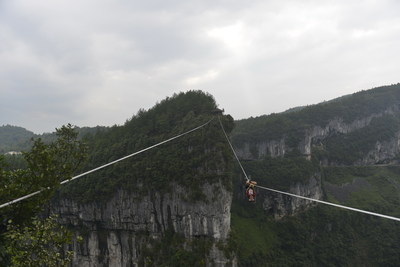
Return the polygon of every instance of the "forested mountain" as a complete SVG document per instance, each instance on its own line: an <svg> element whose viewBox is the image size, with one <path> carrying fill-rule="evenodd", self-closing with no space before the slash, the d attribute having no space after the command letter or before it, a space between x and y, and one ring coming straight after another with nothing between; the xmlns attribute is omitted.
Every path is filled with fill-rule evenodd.
<svg viewBox="0 0 400 267"><path fill-rule="evenodd" d="M34 135L34 133L27 130L21 127L14 126L8 125L4 125L0 127L0 154L3 154L10 151L21 151L25 149L26 147L26 142L30 140Z"/></svg>
<svg viewBox="0 0 400 267"><path fill-rule="evenodd" d="M233 119L229 116L215 116L217 105L213 97L200 91L191 91L175 95L162 101L149 110L141 110L124 124L85 138L90 150L86 171L151 146L204 124L202 128L136 156L125 160L69 183L64 186L51 208L52 212L60 215L61 221L78 234L83 235L85 240L83 244L74 244L73 249L76 256L73 262L74 266L80 266L86 262L90 262L91 266L177 266L200 266L216 264L222 266L234 260L230 250L223 251L227 245L230 226L230 211L232 196L232 186L233 164L230 150L220 126L219 119L229 133L233 127Z"/></svg>
<svg viewBox="0 0 400 267"><path fill-rule="evenodd" d="M305 107L286 113L275 114L237 121L231 136L246 171L261 185L313 198L325 200L371 211L400 217L400 167L398 163L400 148L400 84L363 91L320 104ZM400 224L389 220L342 210L327 206L318 205L259 189L257 204L251 208L239 197L234 199L232 207L232 228L237 238L239 265L244 266L397 266L400 258L399 246L400 242ZM251 234L244 234L245 229L251 227Z"/></svg>
<svg viewBox="0 0 400 267"><path fill-rule="evenodd" d="M217 103L213 97L199 90L175 95L162 101L149 110L141 110L123 125L86 134L84 138L89 147L89 160L81 173L150 146L208 122L204 127L180 138L62 186L49 210L59 215L60 222L85 238L82 243L75 242L70 248L75 251L74 266L187 266L398 266L400 259L400 222L344 210L274 193L258 188L256 203L250 203L244 195L244 176L233 155L222 131L216 113ZM291 109L286 112L235 121L228 114L219 116L232 141L244 169L249 176L263 186L392 216L400 217L400 83L359 92L315 105Z"/></svg>
<svg viewBox="0 0 400 267"><path fill-rule="evenodd" d="M147 111L141 110L122 126L115 126L107 131L98 132L93 135L87 135L84 139L90 147L89 161L85 169L94 168L150 146L196 127L212 119L208 126L176 141L170 145L157 148L154 152L150 151L144 156L122 162L113 167L81 179L73 185L64 187L69 196L83 202L97 200L106 200L105 196L111 196L120 188L135 190L142 190L146 192L150 189L159 192L170 191L170 185L173 181L190 189L186 197L190 199L200 199L205 197L200 191L201 184L205 181L211 182L215 179L223 181L226 187L230 187L230 175L222 172L216 176L217 171L226 168L226 158L230 157L230 152L226 149L223 135L216 117L212 112L218 108L213 97L200 91L191 91L185 94L175 95L162 101ZM230 116L222 117L228 132L233 128L233 120ZM199 175L202 179L192 179ZM138 186L138 178L143 185ZM213 153L218 151L224 154Z"/></svg>
<svg viewBox="0 0 400 267"><path fill-rule="evenodd" d="M18 126L4 125L0 127L0 154L4 154L11 151L20 152L27 151L31 148L32 144L31 138L37 139L41 138L43 142L48 143L53 141L57 138L55 132L52 133L36 134L24 128ZM75 130L79 133L80 139L89 134L93 134L99 131L106 131L108 127L100 126L94 127L75 127Z"/></svg>

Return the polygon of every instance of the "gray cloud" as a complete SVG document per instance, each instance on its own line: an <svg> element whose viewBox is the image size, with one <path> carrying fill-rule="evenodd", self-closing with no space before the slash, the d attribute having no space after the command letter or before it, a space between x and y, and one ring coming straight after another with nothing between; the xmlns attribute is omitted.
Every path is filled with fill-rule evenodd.
<svg viewBox="0 0 400 267"><path fill-rule="evenodd" d="M347 1L288 0L254 1L250 2L221 0L213 1L98 1L92 0L79 2L40 0L0 1L0 124L20 125L36 132L50 131L68 122L82 126L121 124L140 108L149 108L156 102L176 92L191 89L202 89L214 95L222 107L237 119L282 111L293 106L315 103L371 87L398 82L399 62L400 4L396 1L387 0Z"/></svg>

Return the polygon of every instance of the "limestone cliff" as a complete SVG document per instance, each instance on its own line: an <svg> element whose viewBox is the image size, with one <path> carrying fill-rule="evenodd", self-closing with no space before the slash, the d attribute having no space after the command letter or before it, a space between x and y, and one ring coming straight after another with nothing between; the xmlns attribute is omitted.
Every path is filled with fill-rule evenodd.
<svg viewBox="0 0 400 267"><path fill-rule="evenodd" d="M267 157L276 158L282 158L290 152L296 150L303 156L310 160L313 151L313 147L321 147L325 149L325 142L333 136L339 136L345 140L349 134L371 127L373 121L381 120L400 113L399 105L391 105L381 112L374 113L364 118L357 118L351 121L346 121L342 118L336 117L328 122L325 126L315 125L302 126L300 130L296 130L297 136L294 137L298 140L294 146L289 137L294 136L284 132L280 138L269 138L265 136L264 140L259 138L240 142L236 144L237 148L237 153L240 159L248 161L262 161L262 159ZM378 136L374 140L373 148L367 152L359 153L359 157L354 159L351 164L356 165L390 164L397 160L398 155L400 152L400 132L396 132L393 137L381 141ZM293 215L315 204L311 202L261 190L259 198L265 211L278 219L288 215ZM284 190L298 195L305 196L316 199L323 199L323 193L321 175L316 171L307 181L297 182L293 182ZM321 165L337 165L338 163L327 158L319 158Z"/></svg>
<svg viewBox="0 0 400 267"><path fill-rule="evenodd" d="M167 231L173 232L187 239L188 244L197 238L209 238L212 242L206 261L207 266L235 266L235 262L228 258L215 246L219 242L226 242L230 228L230 211L232 195L221 183L215 184L204 184L202 189L207 197L206 201L186 202L185 197L185 189L178 185L173 185L173 192L162 195L156 192L151 192L144 196L122 190L116 192L113 198L106 202L81 204L71 200L65 199L60 200L52 206L52 211L60 216L60 222L73 229L76 234L83 236L84 243L74 243L73 247L74 255L72 266L139 266L146 265L145 251L152 248L152 243L161 240Z"/></svg>
<svg viewBox="0 0 400 267"><path fill-rule="evenodd" d="M218 121L213 111L218 107L212 95L199 91L190 91L174 95L162 101L147 111L141 110L123 125L113 127L106 132L87 138L90 151L87 170L146 148L151 148L155 144L163 144L134 158L121 161L100 171L66 184L52 204L52 212L59 215L60 222L69 227L78 235L83 236L83 242L73 244L74 253L73 266L176 266L184 264L207 266L226 266L235 265L233 256L225 249L230 226L232 156L219 122L230 132L234 126L232 116L219 114Z"/></svg>
<svg viewBox="0 0 400 267"><path fill-rule="evenodd" d="M395 137L389 140L385 141L376 141L374 148L367 153L363 158L355 162L355 165L361 165L384 164L389 164L398 163L398 159L397 157L400 152L400 132L396 132Z"/></svg>
<svg viewBox="0 0 400 267"><path fill-rule="evenodd" d="M325 126L313 125L307 127L298 132L296 137L300 140L295 147L288 146L288 137L287 133L283 134L279 139L272 139L265 137L263 141L258 141L254 142L248 141L243 142L237 146L237 153L240 158L246 160L254 160L262 158L266 156L275 157L282 157L288 152L296 149L307 157L311 156L313 146L318 144L323 140L327 138L333 133L338 133L347 134L363 128L369 125L373 119L388 115L400 114L399 105L393 105L381 112L373 114L367 117L356 119L350 122L345 122L343 118L337 117L331 120ZM376 163L394 156L398 152L399 148L392 149L390 144L398 142L398 137L394 140L383 144L377 142L377 148L373 151L364 159L359 161L365 163ZM383 148L388 148L388 152L382 152Z"/></svg>
<svg viewBox="0 0 400 267"><path fill-rule="evenodd" d="M316 202L305 200L263 190L264 191L259 191L259 198L262 203L263 208L268 214L272 215L275 219L279 219L287 216L294 215L316 204ZM323 199L323 193L321 183L321 178L319 174L317 174L312 177L305 183L299 183L299 182L292 184L288 190L288 192L298 195L307 197L315 199Z"/></svg>

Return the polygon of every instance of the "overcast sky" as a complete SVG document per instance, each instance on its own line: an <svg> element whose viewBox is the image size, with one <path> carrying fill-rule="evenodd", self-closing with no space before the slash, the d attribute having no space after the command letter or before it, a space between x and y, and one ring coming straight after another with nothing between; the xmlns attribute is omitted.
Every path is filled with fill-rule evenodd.
<svg viewBox="0 0 400 267"><path fill-rule="evenodd" d="M68 122L78 126L89 126L122 124L141 108L149 109L157 102L174 93L191 89L201 89L213 95L220 107L237 119L283 111L292 107L316 103L361 90L400 82L400 0L256 0L252 1L204 0L158 0L81 0L0 0L0 125L8 124L21 126L37 133L50 132Z"/></svg>

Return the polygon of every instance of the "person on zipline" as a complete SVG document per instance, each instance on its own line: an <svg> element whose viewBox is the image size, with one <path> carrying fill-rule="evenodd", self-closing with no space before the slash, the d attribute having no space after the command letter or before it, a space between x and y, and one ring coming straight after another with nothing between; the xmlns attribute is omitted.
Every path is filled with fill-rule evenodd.
<svg viewBox="0 0 400 267"><path fill-rule="evenodd" d="M247 182L246 180L246 193L245 191L246 196L250 202L255 202L256 196L255 188L254 188L257 183L258 182L248 180Z"/></svg>

